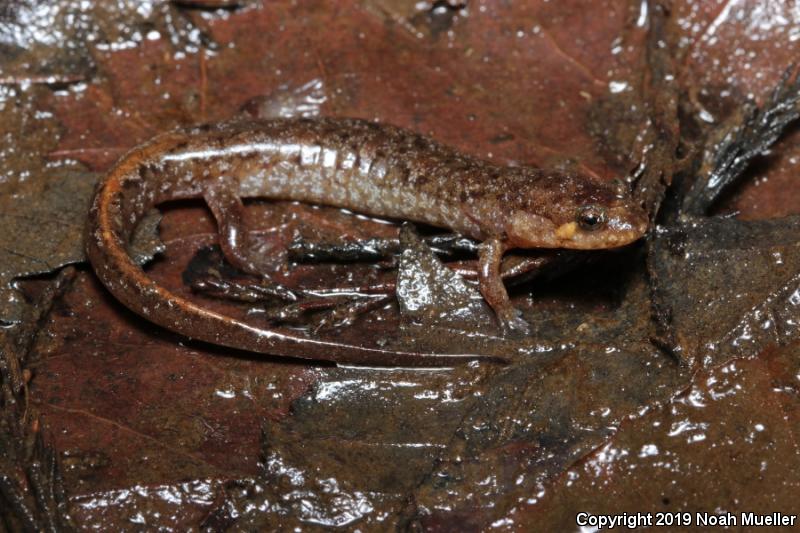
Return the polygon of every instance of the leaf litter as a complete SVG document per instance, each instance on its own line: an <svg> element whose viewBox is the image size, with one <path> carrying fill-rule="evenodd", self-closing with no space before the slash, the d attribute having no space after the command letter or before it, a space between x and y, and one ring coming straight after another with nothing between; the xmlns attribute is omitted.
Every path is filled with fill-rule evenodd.
<svg viewBox="0 0 800 533"><path fill-rule="evenodd" d="M607 254L554 281L538 280L516 292L516 300L534 326L534 341L514 346L485 331L411 322L398 329L399 314L390 305L337 334L342 341L367 337L438 347L459 342L514 355L509 365L480 364L451 370L416 371L325 367L264 360L183 341L135 318L104 294L84 270L49 314L43 330L54 342L24 360L33 377L27 389L61 465L70 514L79 527L112 527L133 519L144 523L233 528L335 525L365 528L474 526L520 527L532 520L558 528L573 523L564 511L569 504L601 509L607 498L597 483L612 482L624 500L646 509L710 508L727 489L745 490L736 472L722 469L714 480L692 477L693 469L709 460L711 444L727 439L726 424L762 424L777 450L746 438L729 445L770 463L771 472L793 472L791 427L761 415L757 397L767 372L782 391L792 391L796 313L796 223L790 219L762 222L713 219L686 222L654 233L651 264L672 306L672 325L688 354L682 366L647 342L652 328L643 249ZM40 105L53 113L49 128L24 153L36 164L48 154L69 154L99 172L128 146L174 124L234 116L249 100L317 80L315 99L323 113L377 118L416 129L474 153L504 161L587 169L603 179L630 172L647 152L645 183L669 183L679 142L704 143L724 120L725 105L713 108L714 123L706 122L708 95L734 87L722 100L732 104L751 94L762 104L789 63L787 50L750 74L725 63L722 81L705 61L726 52L712 34L739 31L753 11L734 17L681 3L669 16L678 58L673 85L640 73L665 74L663 60L645 55L649 19L640 2L598 2L603 18L568 3L497 6L479 4L428 6L457 12L445 23L406 7L387 9L385 2L342 14L327 6L255 5L202 17L216 46L175 59L173 47L157 40L118 50L94 50L91 80L77 90L27 88L26 121ZM253 219L262 231L285 224L320 241L392 234L392 227L326 209L255 203ZM166 210L160 227L166 253L149 270L159 281L179 288L182 269L215 230L203 209L191 204ZM375 266L311 265L292 269L296 283L330 282L388 274ZM759 167L762 190L747 189L720 207L739 209L792 171L788 160L776 167ZM44 219L65 209L79 226L78 200L49 208L30 192L24 205ZM49 268L21 267L7 277L47 272L81 256L46 252L39 257ZM682 420L695 429L645 439L647 423L679 428ZM780 505L782 492L767 490L745 501L756 507ZM771 392L786 417L796 409L792 393ZM11 168L35 170L36 192L46 190L47 173L29 163ZM653 463L667 453L686 459L684 470ZM28 300L41 290L42 280L18 286ZM92 176L70 162L79 181L89 190ZM639 477L630 464L656 468L659 475ZM773 474L778 486L791 487L792 476ZM685 436L706 444L672 446ZM432 260L419 246L412 262ZM777 39L787 29L776 24L768 37ZM669 493L674 479L683 480L680 492ZM792 213L791 199L782 198L783 212ZM566 482L577 475L582 493ZM659 186L650 201L660 204ZM777 154L794 148L777 144Z"/></svg>

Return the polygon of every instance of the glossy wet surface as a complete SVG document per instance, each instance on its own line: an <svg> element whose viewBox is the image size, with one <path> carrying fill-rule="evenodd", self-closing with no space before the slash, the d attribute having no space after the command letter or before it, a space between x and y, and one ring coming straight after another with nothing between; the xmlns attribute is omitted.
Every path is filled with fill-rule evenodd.
<svg viewBox="0 0 800 533"><path fill-rule="evenodd" d="M368 531L421 526L431 529L576 529L575 513L636 511L797 512L800 458L797 444L799 375L800 263L797 219L783 217L800 214L797 131L789 131L716 211L738 217L666 226L653 236L657 275L672 306L676 335L685 349L683 366L651 344L650 292L642 246L597 257L512 289L513 300L533 327L531 337L505 338L471 284L452 275L415 237L406 237L398 269L384 264L295 264L284 280L305 289L398 282L399 298L343 327L319 330L329 340L432 351L466 351L503 356L509 364L474 363L453 369L388 369L329 366L262 358L187 341L135 317L104 291L89 268L82 268L38 328L41 332L22 362L31 372L26 414L57 453L72 522L78 529L198 528L246 530L339 525ZM762 103L797 52L797 15L790 6L769 2L675 2L666 35L676 75L663 88L675 88L679 103L674 110L644 90L643 73L660 57L647 47L654 5L640 1L484 3L382 1L335 3L247 2L217 10L190 6L221 2L138 2L137 7L99 9L68 0L44 3L28 0L0 10L2 167L0 199L9 230L0 252L6 319L28 316L18 302L33 300L48 279L5 287L12 276L45 272L81 257L82 202L97 176L130 147L174 126L231 118L242 110L282 116L357 116L408 127L482 158L583 171L605 180L625 176L640 163L647 112L670 117L686 148L694 143L710 152L749 95ZM267 250L297 237L319 242L397 236L398 227L328 208L256 201L248 205L254 229ZM147 267L153 278L176 291L256 323L266 320L265 310L192 294L182 277L214 239L214 222L200 204L168 205L159 229L167 250ZM15 464L5 450L0 465Z"/></svg>

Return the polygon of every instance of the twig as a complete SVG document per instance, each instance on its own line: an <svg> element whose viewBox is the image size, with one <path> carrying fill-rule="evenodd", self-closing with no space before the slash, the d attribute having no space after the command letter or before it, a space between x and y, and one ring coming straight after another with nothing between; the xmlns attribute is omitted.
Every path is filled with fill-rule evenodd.
<svg viewBox="0 0 800 533"><path fill-rule="evenodd" d="M687 215L702 216L729 187L740 179L753 159L765 153L778 139L788 126L800 117L800 79L796 65L792 65L783 74L768 101L760 108L751 102L747 104L744 121L726 136L714 157L712 170L707 175L696 180L683 201L683 213Z"/></svg>
<svg viewBox="0 0 800 533"><path fill-rule="evenodd" d="M26 317L22 324L13 329L0 332L0 387L2 394L0 401L0 530L5 526L12 531L70 531L75 529L68 514L68 504L58 466L56 451L46 444L40 430L37 417L28 415L30 411L27 401L27 383L25 366L54 301L61 295L74 277L75 268L69 267L62 270L55 280L46 288L36 304L26 309ZM15 372L21 369L18 377Z"/></svg>

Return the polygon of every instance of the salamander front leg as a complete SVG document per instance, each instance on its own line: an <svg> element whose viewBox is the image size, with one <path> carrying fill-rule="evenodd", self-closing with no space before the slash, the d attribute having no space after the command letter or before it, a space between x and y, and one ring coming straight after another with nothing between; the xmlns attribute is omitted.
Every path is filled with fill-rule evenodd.
<svg viewBox="0 0 800 533"><path fill-rule="evenodd" d="M504 331L508 333L515 333L528 334L530 330L529 324L522 318L520 312L511 303L500 274L500 268L503 255L507 249L506 244L499 239L488 239L481 245L479 253L479 268L478 275L480 292L495 312L499 322Z"/></svg>

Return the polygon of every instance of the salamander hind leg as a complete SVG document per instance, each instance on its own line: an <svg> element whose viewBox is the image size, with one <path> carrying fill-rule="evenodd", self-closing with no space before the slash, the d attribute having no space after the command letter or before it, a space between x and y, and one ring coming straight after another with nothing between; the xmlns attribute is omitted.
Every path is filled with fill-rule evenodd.
<svg viewBox="0 0 800 533"><path fill-rule="evenodd" d="M508 247L499 239L488 239L481 245L479 253L479 269L478 274L480 292L495 312L499 322L504 332L509 333L526 335L530 333L530 326L522 317L520 311L512 305L501 277L500 268L503 255Z"/></svg>
<svg viewBox="0 0 800 533"><path fill-rule="evenodd" d="M245 207L242 201L235 192L237 188L230 181L222 177L207 186L203 196L218 225L219 243L226 260L233 266L246 273L257 275L261 274L249 253L252 249L247 227Z"/></svg>
<svg viewBox="0 0 800 533"><path fill-rule="evenodd" d="M287 248L292 236L292 225L282 225L268 230L269 236L263 231L253 232L247 221L247 211L238 193L239 186L237 180L222 176L208 181L204 188L203 197L217 223L220 247L227 262L242 272L260 277L270 277L274 272L285 271L287 264Z"/></svg>

